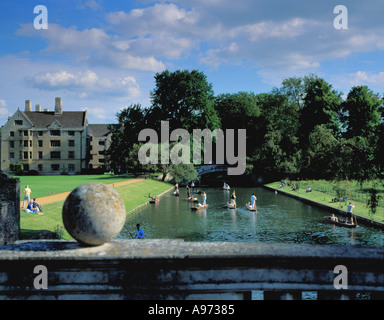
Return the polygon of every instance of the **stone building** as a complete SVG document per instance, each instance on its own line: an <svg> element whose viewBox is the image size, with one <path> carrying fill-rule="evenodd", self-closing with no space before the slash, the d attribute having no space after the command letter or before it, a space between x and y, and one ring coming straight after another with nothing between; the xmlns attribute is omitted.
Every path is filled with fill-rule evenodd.
<svg viewBox="0 0 384 320"><path fill-rule="evenodd" d="M111 135L108 128L109 125L105 124L89 124L89 142L88 140L89 155L88 168L91 169L105 169L103 170L109 169L107 162L106 156L106 152L109 147L111 143Z"/></svg>
<svg viewBox="0 0 384 320"><path fill-rule="evenodd" d="M34 112L32 108L31 100L25 100L25 111L17 110L15 114L9 118L6 124L2 127L1 142L1 158L0 169L6 172L12 171L14 163L22 163L24 171L36 170L40 174L57 174L65 172L71 174L79 173L91 168L106 168L104 152L98 149L96 154L90 154L94 144L104 139L104 149L109 147L108 142L108 133L103 131L104 138L93 134L101 135L98 124L93 131L89 128L87 111L63 111L62 98L56 98L54 111L42 110L41 105L36 105ZM103 127L108 125L99 125ZM100 153L100 159L97 158Z"/></svg>

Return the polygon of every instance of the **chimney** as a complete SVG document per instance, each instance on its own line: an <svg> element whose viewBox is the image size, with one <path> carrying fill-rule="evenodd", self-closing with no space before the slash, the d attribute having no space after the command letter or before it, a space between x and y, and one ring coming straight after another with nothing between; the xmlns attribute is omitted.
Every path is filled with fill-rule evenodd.
<svg viewBox="0 0 384 320"><path fill-rule="evenodd" d="M60 97L56 97L55 100L55 115L61 115L63 111L62 108L62 98Z"/></svg>
<svg viewBox="0 0 384 320"><path fill-rule="evenodd" d="M26 100L25 103L25 112L32 112L32 104L31 100Z"/></svg>
<svg viewBox="0 0 384 320"><path fill-rule="evenodd" d="M37 112L41 112L41 104L40 106L39 104L35 106L35 111Z"/></svg>

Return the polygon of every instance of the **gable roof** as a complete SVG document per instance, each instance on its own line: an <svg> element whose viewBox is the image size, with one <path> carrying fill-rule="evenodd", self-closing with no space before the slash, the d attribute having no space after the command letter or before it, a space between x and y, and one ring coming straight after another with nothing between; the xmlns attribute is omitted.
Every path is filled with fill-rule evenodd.
<svg viewBox="0 0 384 320"><path fill-rule="evenodd" d="M24 111L23 113L30 121L35 127L49 127L55 120L63 127L81 127L86 125L86 111L82 112L63 112L61 115L57 115L53 112L28 112Z"/></svg>
<svg viewBox="0 0 384 320"><path fill-rule="evenodd" d="M108 136L108 135L110 132L108 128L109 125L107 124L90 124L88 125L92 135L95 137L103 137Z"/></svg>

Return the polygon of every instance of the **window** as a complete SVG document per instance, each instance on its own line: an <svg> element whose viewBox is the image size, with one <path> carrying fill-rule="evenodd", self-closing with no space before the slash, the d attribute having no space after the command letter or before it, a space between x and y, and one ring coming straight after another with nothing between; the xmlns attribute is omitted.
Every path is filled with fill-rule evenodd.
<svg viewBox="0 0 384 320"><path fill-rule="evenodd" d="M38 136L43 136L43 131L38 131Z"/></svg>
<svg viewBox="0 0 384 320"><path fill-rule="evenodd" d="M99 151L98 154L102 156L103 155L105 155L105 150L101 150L103 151Z"/></svg>
<svg viewBox="0 0 384 320"><path fill-rule="evenodd" d="M52 151L51 154L51 159L60 159L61 157L60 152L58 151Z"/></svg>
<svg viewBox="0 0 384 320"><path fill-rule="evenodd" d="M75 136L75 131L69 131L68 134L70 136Z"/></svg>
<svg viewBox="0 0 384 320"><path fill-rule="evenodd" d="M38 171L43 171L43 165L42 164L38 164Z"/></svg>
<svg viewBox="0 0 384 320"><path fill-rule="evenodd" d="M15 127L17 125L23 125L23 120L15 120L14 123Z"/></svg>
<svg viewBox="0 0 384 320"><path fill-rule="evenodd" d="M51 166L51 170L54 171L59 171L60 169L60 165L58 164L52 164Z"/></svg>
<svg viewBox="0 0 384 320"><path fill-rule="evenodd" d="M103 140L101 140L98 142L99 146L104 146L105 145L105 141Z"/></svg>
<svg viewBox="0 0 384 320"><path fill-rule="evenodd" d="M14 137L14 131L10 131L10 137Z"/></svg>
<svg viewBox="0 0 384 320"><path fill-rule="evenodd" d="M14 148L14 141L9 141L9 146L10 148Z"/></svg>
<svg viewBox="0 0 384 320"><path fill-rule="evenodd" d="M74 147L75 145L75 141L73 140L69 140L68 143L69 148L70 147Z"/></svg>
<svg viewBox="0 0 384 320"><path fill-rule="evenodd" d="M28 147L28 142L26 139L24 142L23 140L23 145L24 147Z"/></svg>
<svg viewBox="0 0 384 320"><path fill-rule="evenodd" d="M38 157L39 159L43 159L43 152L41 151L38 152Z"/></svg>
<svg viewBox="0 0 384 320"><path fill-rule="evenodd" d="M69 151L68 154L68 158L71 159L75 159L75 152L73 151Z"/></svg>
<svg viewBox="0 0 384 320"><path fill-rule="evenodd" d="M14 153L13 152L9 154L9 157L10 159L14 159Z"/></svg>
<svg viewBox="0 0 384 320"><path fill-rule="evenodd" d="M33 157L32 152L29 152L29 159L31 159L32 161Z"/></svg>
<svg viewBox="0 0 384 320"><path fill-rule="evenodd" d="M61 145L61 144L60 140L51 140L50 143L50 147L60 147Z"/></svg>
<svg viewBox="0 0 384 320"><path fill-rule="evenodd" d="M50 133L51 136L61 136L61 134L60 130L51 130Z"/></svg>
<svg viewBox="0 0 384 320"><path fill-rule="evenodd" d="M33 145L33 144L32 140L29 140L29 147L32 147Z"/></svg>
<svg viewBox="0 0 384 320"><path fill-rule="evenodd" d="M28 152L23 152L23 159L28 160Z"/></svg>
<svg viewBox="0 0 384 320"><path fill-rule="evenodd" d="M73 172L75 171L75 165L73 164L68 164L68 171Z"/></svg>
<svg viewBox="0 0 384 320"><path fill-rule="evenodd" d="M24 136L29 136L29 134L28 130L24 130L23 133Z"/></svg>
<svg viewBox="0 0 384 320"><path fill-rule="evenodd" d="M43 147L43 140L38 140L38 147Z"/></svg>

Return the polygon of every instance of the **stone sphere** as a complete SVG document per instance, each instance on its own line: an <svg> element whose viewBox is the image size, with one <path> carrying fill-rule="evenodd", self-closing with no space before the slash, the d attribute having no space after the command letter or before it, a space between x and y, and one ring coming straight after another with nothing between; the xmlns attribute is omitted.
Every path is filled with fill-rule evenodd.
<svg viewBox="0 0 384 320"><path fill-rule="evenodd" d="M120 232L124 225L126 217L126 212L124 202L119 194L110 186L100 183L90 183L79 186L69 194L64 203L62 211L62 217L64 226L70 235L79 242L89 245L101 245L115 238Z"/></svg>

